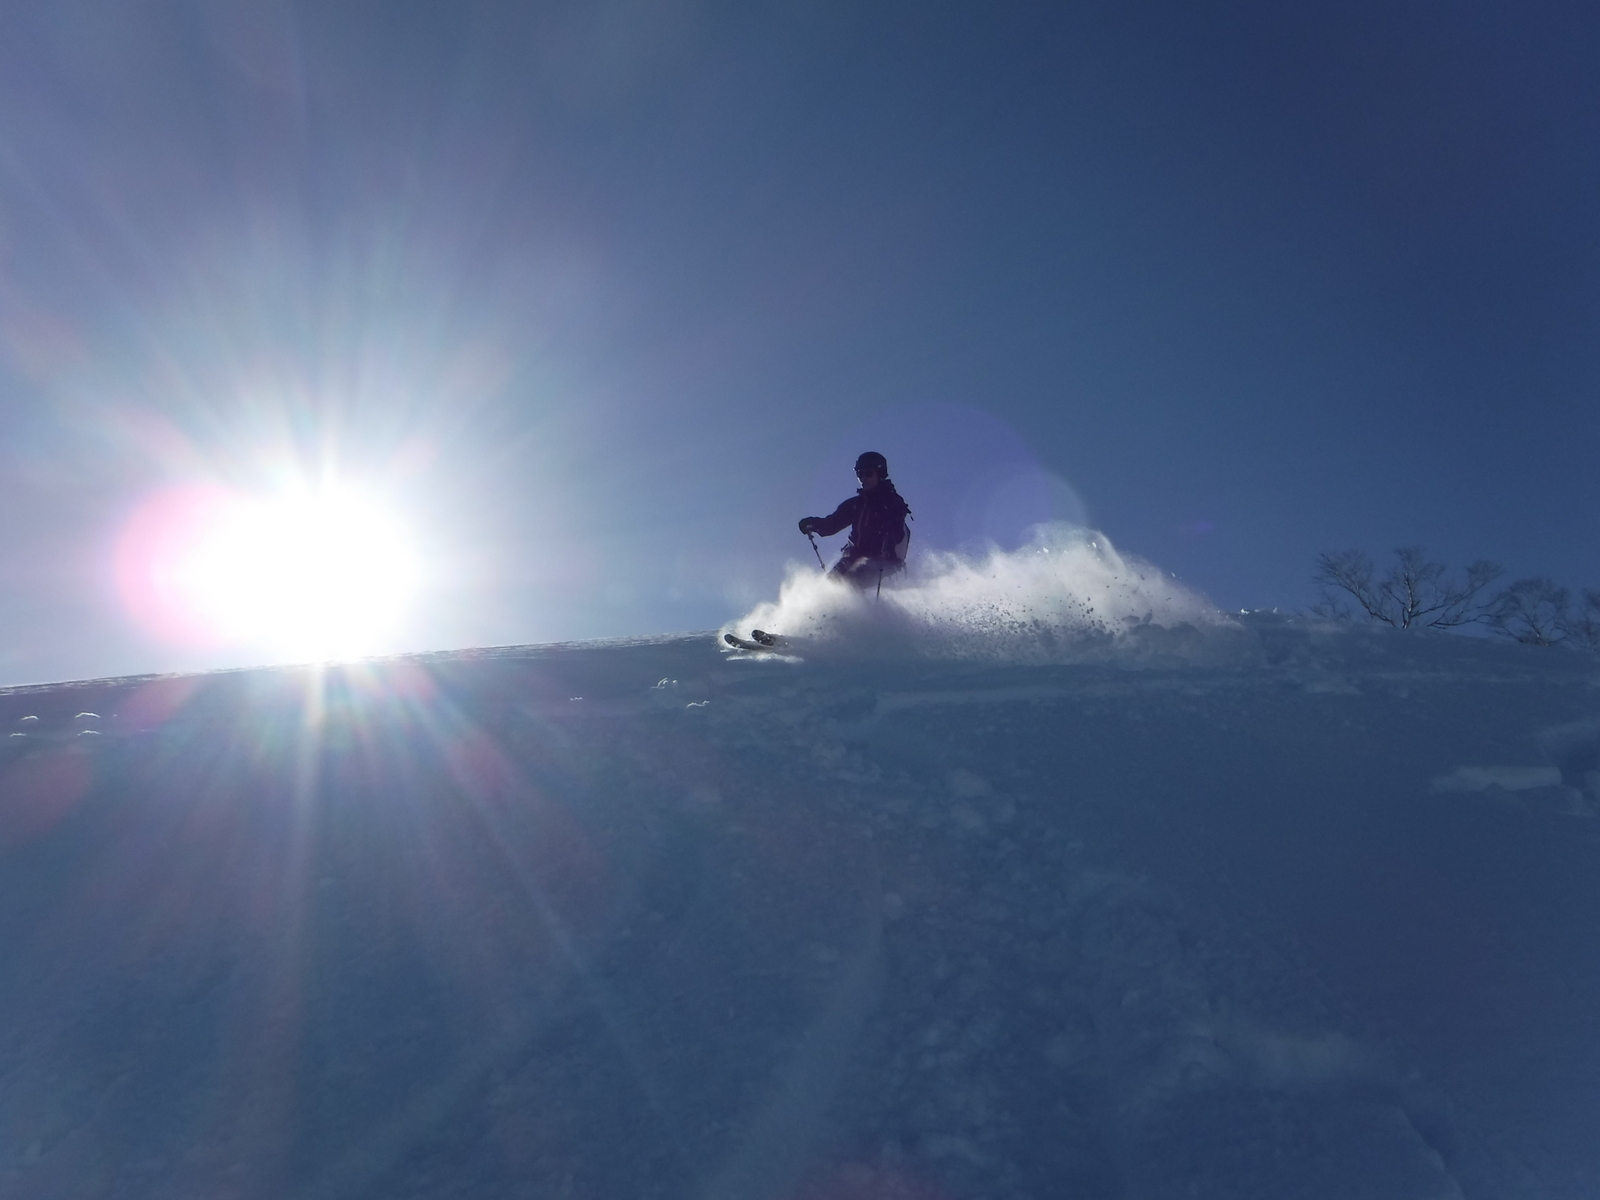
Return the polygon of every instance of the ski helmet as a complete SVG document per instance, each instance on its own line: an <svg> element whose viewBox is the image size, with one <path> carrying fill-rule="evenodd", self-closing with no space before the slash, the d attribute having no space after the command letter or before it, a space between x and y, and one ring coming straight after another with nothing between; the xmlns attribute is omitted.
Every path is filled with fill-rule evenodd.
<svg viewBox="0 0 1600 1200"><path fill-rule="evenodd" d="M887 460L880 452L868 451L861 454L856 461L855 469L858 473L867 470L875 470L880 477L887 477Z"/></svg>

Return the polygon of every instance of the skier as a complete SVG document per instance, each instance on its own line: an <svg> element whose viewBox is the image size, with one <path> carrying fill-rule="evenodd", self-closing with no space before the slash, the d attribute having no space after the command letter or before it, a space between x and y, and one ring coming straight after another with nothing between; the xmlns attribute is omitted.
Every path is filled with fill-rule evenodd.
<svg viewBox="0 0 1600 1200"><path fill-rule="evenodd" d="M860 485L856 495L845 500L828 517L805 517L798 522L802 534L829 536L849 525L852 532L829 576L847 581L863 589L880 585L884 578L903 570L910 535L905 522L911 511L888 477L886 457L870 450L859 455L854 468Z"/></svg>

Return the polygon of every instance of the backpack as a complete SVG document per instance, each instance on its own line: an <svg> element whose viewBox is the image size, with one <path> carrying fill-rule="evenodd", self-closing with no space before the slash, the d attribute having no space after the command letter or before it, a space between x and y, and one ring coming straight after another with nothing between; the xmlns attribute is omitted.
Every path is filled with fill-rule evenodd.
<svg viewBox="0 0 1600 1200"><path fill-rule="evenodd" d="M893 546L891 552L893 557L903 564L907 558L911 534L908 524L902 524L904 532L900 540ZM908 508L907 516L909 519L910 515Z"/></svg>
<svg viewBox="0 0 1600 1200"><path fill-rule="evenodd" d="M900 535L895 542L889 543L887 539L893 535L892 530L886 532L880 542L880 547L884 552L883 557L890 558L904 564L906 560L911 536L908 522L912 517L911 510L902 497L896 491L892 493L894 500L898 502L899 513ZM884 514L889 516L889 510Z"/></svg>

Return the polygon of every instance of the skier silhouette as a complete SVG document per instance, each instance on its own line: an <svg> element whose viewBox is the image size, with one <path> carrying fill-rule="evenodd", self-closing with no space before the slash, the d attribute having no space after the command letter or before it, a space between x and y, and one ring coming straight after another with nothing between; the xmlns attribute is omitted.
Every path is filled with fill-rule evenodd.
<svg viewBox="0 0 1600 1200"><path fill-rule="evenodd" d="M911 511L888 477L886 458L875 450L862 453L856 461L855 472L860 484L855 496L847 498L828 517L805 517L798 522L802 534L829 536L850 525L851 534L829 575L863 588L873 587L903 569L910 536L906 523Z"/></svg>

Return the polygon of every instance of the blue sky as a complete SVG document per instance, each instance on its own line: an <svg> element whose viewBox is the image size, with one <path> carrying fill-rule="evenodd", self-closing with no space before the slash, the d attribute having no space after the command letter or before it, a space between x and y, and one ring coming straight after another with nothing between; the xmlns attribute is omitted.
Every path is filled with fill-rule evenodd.
<svg viewBox="0 0 1600 1200"><path fill-rule="evenodd" d="M1319 550L1422 543L1454 562L1482 556L1576 585L1600 585L1592 534L1600 493L1595 457L1600 14L1584 4L1374 3L858 4L88 3L9 4L0 19L0 498L5 510L0 678L12 682L257 662L261 646L176 641L141 623L116 584L119 547L148 497L178 486L271 490L289 471L352 480L379 495L411 534L427 579L410 618L375 649L423 649L711 628L777 587L785 560L810 556L793 522L848 495L858 450L881 449L915 511L919 547L1011 539L1036 515L1081 516L1227 607L1305 605Z"/></svg>

